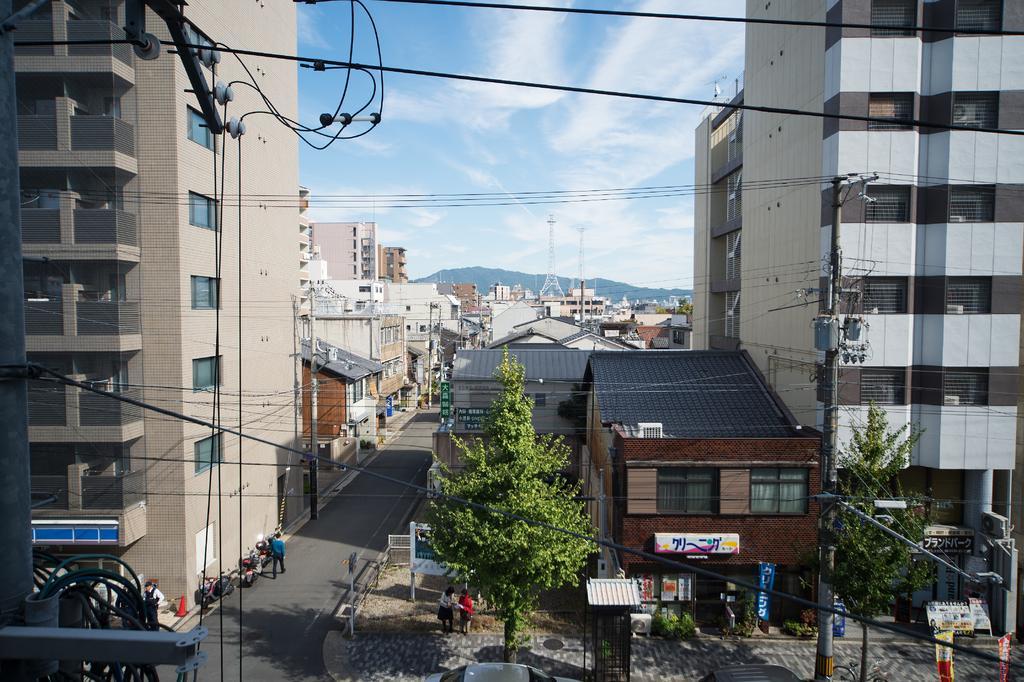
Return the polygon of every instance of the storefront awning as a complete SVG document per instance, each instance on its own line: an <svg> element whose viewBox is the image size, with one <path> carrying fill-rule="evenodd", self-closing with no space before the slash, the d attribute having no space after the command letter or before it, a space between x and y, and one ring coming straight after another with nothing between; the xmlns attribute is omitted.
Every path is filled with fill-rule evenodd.
<svg viewBox="0 0 1024 682"><path fill-rule="evenodd" d="M32 524L32 541L34 545L91 545L104 544L117 545L119 540L119 522L115 520L69 520L33 519Z"/></svg>
<svg viewBox="0 0 1024 682"><path fill-rule="evenodd" d="M600 607L620 607L637 608L641 606L640 594L636 581L631 579L587 579L587 593L588 605Z"/></svg>

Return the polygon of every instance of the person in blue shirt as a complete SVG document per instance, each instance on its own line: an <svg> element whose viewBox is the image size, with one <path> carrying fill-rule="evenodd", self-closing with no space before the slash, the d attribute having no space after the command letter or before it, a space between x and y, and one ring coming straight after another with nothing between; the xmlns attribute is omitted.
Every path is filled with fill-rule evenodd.
<svg viewBox="0 0 1024 682"><path fill-rule="evenodd" d="M273 578L276 578L278 564L280 564L282 574L286 571L284 562L285 556L285 543L281 538L281 533L277 532L271 540L270 545L272 561Z"/></svg>

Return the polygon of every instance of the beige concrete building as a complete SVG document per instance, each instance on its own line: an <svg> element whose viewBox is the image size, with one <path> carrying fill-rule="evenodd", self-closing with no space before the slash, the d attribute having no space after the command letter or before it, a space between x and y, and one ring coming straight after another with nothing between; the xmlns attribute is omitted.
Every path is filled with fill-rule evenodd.
<svg viewBox="0 0 1024 682"><path fill-rule="evenodd" d="M16 48L28 350L31 359L102 387L210 420L214 384L222 386L222 423L290 447L298 443L298 414L294 412L293 297L300 275L295 250L296 205L284 207L227 204L220 211L214 194L238 192L237 154L243 149L242 192L248 195L293 195L299 182L296 136L269 118L249 118L247 136L214 140L203 124L180 59L166 50L156 61L140 61L127 45L56 46ZM38 385L32 388L30 423L33 492L51 492L56 500L33 511L34 544L59 555L100 551L120 555L144 576L157 579L168 600L194 594L200 573L230 572L238 566L238 548L302 513L302 468L287 465L295 456L231 436L72 389ZM297 36L292 3L192 2L184 10L197 27L229 45L257 45L274 52L293 52ZM123 37L124 7L120 3L56 0L19 26L17 40ZM252 59L261 87L285 116L297 117L296 67L290 62ZM264 108L262 101L247 88L237 86L228 114ZM236 60L225 58L217 68L216 80L246 79ZM223 255L219 279L214 253L218 224L222 227ZM147 28L165 40L170 37L161 21L149 14ZM215 318L220 310L220 358L215 350ZM213 182L224 153L226 177ZM207 490L215 495L207 517Z"/></svg>
<svg viewBox="0 0 1024 682"><path fill-rule="evenodd" d="M870 402L883 408L893 427L911 425L923 431L904 477L911 488L928 495L937 535L952 527L972 538L972 548L953 557L964 566L968 554L998 556L1004 539L989 513L1020 517L1020 488L1009 489L1022 478L1018 419L1022 253L1024 249L1024 206L1016 190L1024 180L1024 153L1015 137L966 130L916 129L896 121L914 118L958 126L1015 129L1024 128L1024 76L1008 66L1024 61L1021 43L974 33L978 30L1020 30L1020 3L998 1L832 0L824 2L798 1L786 3L747 3L748 17L870 24L876 28L814 30L747 24L744 87L733 100L708 110L696 132L696 183L714 187L695 199L695 293L694 348L746 349L800 422L821 424L821 404L814 379L817 356L810 324L816 314L831 232L831 177L853 173L879 173L861 198L856 188L840 212L845 314L865 320L867 346L842 357L839 445L849 442L853 427L862 425ZM889 119L868 122L740 111L729 104L743 103ZM940 569L935 587L914 601L961 599L965 587L957 574ZM996 627L1014 628L1001 590L987 590ZM955 27L955 31L918 33L907 28L917 25Z"/></svg>
<svg viewBox="0 0 1024 682"><path fill-rule="evenodd" d="M315 246L319 248L320 257L326 262L328 277L335 279L355 279L374 280L380 276L380 265L378 261L378 251L377 226L375 222L317 222L312 224L312 239Z"/></svg>
<svg viewBox="0 0 1024 682"><path fill-rule="evenodd" d="M406 249L403 247L391 247L378 245L378 262L380 269L379 278L385 280L401 284L409 281L406 265Z"/></svg>

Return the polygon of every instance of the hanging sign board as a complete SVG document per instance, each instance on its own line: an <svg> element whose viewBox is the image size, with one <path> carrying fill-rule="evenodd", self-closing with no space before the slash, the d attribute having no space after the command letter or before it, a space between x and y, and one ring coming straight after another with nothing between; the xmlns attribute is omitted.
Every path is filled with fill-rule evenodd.
<svg viewBox="0 0 1024 682"><path fill-rule="evenodd" d="M970 606L967 602L940 602L934 601L926 603L926 611L929 624L935 632L950 631L959 634L974 634L974 621Z"/></svg>
<svg viewBox="0 0 1024 682"><path fill-rule="evenodd" d="M430 525L410 522L410 571L415 574L438 575L447 575L449 571L448 567L438 561L430 542Z"/></svg>
<svg viewBox="0 0 1024 682"><path fill-rule="evenodd" d="M662 553L696 555L739 554L739 535L734 533L708 534L680 533L655 533L655 553Z"/></svg>

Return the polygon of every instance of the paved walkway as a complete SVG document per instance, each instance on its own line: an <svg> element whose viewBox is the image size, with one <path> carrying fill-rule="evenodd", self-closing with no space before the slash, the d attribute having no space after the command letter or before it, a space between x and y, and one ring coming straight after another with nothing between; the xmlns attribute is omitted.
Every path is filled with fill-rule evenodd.
<svg viewBox="0 0 1024 682"><path fill-rule="evenodd" d="M199 678L255 681L268 680L321 681L330 679L323 665L322 646L326 633L339 626L332 616L339 605L348 601L348 576L340 562L353 551L360 553L358 576L386 547L388 534L406 531L411 512L420 502L418 492L359 473L321 509L319 520L308 522L287 539L286 572L273 581L267 572L252 589L238 589L205 616L203 624L211 631L201 648L210 656ZM437 423L437 410L415 413L398 436L382 447L380 453L365 466L372 471L424 485L431 460L432 436ZM175 679L172 669L161 669L161 678Z"/></svg>
<svg viewBox="0 0 1024 682"><path fill-rule="evenodd" d="M325 666L335 680L388 681L421 681L429 674L478 661L501 661L503 640L500 635L407 635L358 633L352 641L333 631L328 634L324 647ZM637 682L662 682L668 680L696 680L719 667L748 663L770 663L786 666L807 680L813 675L814 642L775 640L760 641L702 638L685 642L673 642L641 637L632 639L632 681ZM870 650L871 661L879 664L892 682L936 679L934 649L931 645L890 641L873 644ZM527 649L519 651L519 662L535 666L551 674L583 680L584 654L580 639L553 637L533 637ZM957 652L955 659L957 679L998 680L998 664L977 661ZM859 640L837 642L837 664L859 661ZM979 649L995 653L995 641L976 642ZM1024 665L1024 656L1017 645L1014 660Z"/></svg>

